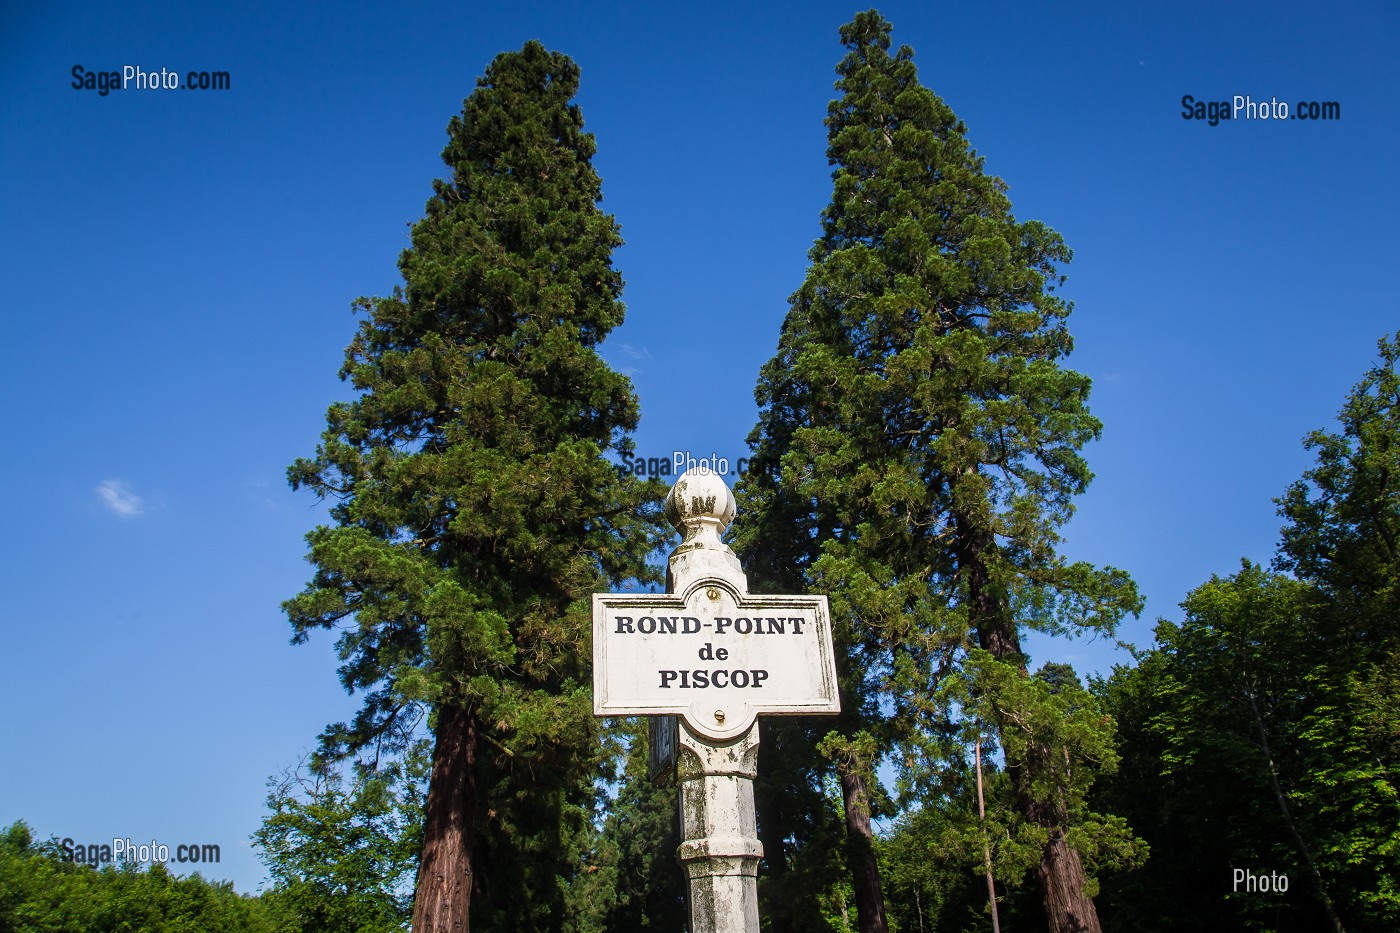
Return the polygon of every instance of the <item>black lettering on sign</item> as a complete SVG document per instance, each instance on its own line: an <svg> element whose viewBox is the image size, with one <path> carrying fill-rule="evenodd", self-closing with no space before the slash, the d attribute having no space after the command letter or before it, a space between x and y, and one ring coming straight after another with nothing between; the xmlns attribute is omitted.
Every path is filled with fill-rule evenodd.
<svg viewBox="0 0 1400 933"><path fill-rule="evenodd" d="M710 687L752 689L761 689L770 675L766 669L742 669L730 670L723 669L715 670L696 669L692 670L659 670L660 688L702 689Z"/></svg>
<svg viewBox="0 0 1400 933"><path fill-rule="evenodd" d="M712 622L689 616L645 616L635 619L629 616L613 616L615 634L641 634L645 635L696 634L713 625L715 635L733 634L744 635L787 634L791 625L791 634L803 635L803 625L806 620L801 617L714 617Z"/></svg>

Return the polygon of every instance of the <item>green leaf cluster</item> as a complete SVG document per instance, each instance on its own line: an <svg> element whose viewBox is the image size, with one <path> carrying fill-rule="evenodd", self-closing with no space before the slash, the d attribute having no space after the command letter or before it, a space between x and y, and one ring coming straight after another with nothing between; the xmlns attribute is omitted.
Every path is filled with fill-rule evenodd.
<svg viewBox="0 0 1400 933"><path fill-rule="evenodd" d="M155 864L144 870L131 863L96 868L67 861L54 841L36 842L28 825L19 821L0 831L0 929L12 933L96 933L100 931L141 931L149 933L276 933L288 928L279 924L277 911L263 898L238 895L230 883L207 880L197 873L182 878L172 875L163 864Z"/></svg>
<svg viewBox="0 0 1400 933"><path fill-rule="evenodd" d="M1281 911L1317 928L1393 930L1400 920L1400 748L1397 742L1396 670L1400 646L1394 611L1399 566L1389 540L1400 524L1400 500L1394 451L1400 443L1400 338L1381 340L1379 360L1350 394L1340 414L1340 433L1314 432L1305 440L1317 463L1277 501L1285 521L1274 573L1247 561L1231 577L1214 577L1187 595L1181 621L1160 623L1155 645L1136 668L1119 670L1098 689L1123 726L1124 769L1105 789L1104 803L1130 818L1152 844L1154 855L1141 878L1116 880L1110 891L1113 915L1146 929L1167 929L1152 915L1225 919L1239 929L1272 929ZM1287 894L1262 896L1234 891L1232 871L1238 867L1286 872L1291 882Z"/></svg>
<svg viewBox="0 0 1400 933"><path fill-rule="evenodd" d="M406 757L377 769L353 768L348 782L343 768L297 768L269 782L268 815L253 836L274 886L263 896L287 927L301 931L353 931L377 933L404 929L411 912L414 884L421 847L423 809L430 761L426 742L418 742Z"/></svg>

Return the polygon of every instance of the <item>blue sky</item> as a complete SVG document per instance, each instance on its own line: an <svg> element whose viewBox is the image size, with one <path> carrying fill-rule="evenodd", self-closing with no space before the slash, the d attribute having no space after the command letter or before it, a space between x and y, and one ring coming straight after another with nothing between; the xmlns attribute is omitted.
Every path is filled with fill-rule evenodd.
<svg viewBox="0 0 1400 933"><path fill-rule="evenodd" d="M265 875L246 839L263 816L264 781L311 749L320 728L356 708L337 683L329 637L295 648L278 605L307 581L302 536L323 514L310 496L286 488L285 466L314 449L328 403L347 394L334 376L354 326L349 301L394 287L398 254L439 173L445 126L494 54L536 37L581 64L580 106L600 148L595 163L627 243L616 255L630 312L603 352L633 376L643 407L638 449L661 457L678 448L738 457L756 413L751 389L769 355L831 190L822 121L840 53L836 29L864 6L815 0L798 5L554 4L48 4L0 12L0 247L6 355L0 390L13 425L0 473L8 500L0 623L6 768L0 770L0 826L23 817L43 836L221 844L224 859L211 874L253 890ZM1069 555L1130 570L1148 598L1148 611L1123 634L1141 644L1194 584L1272 554L1279 524L1271 499L1308 466L1302 435L1327 425L1374 355L1376 339L1400 326L1395 294L1400 12L1392 3L896 4L880 7L915 53L922 80L951 103L991 171L1006 179L1017 215L1057 228L1076 252L1065 293L1076 301L1074 367L1094 377L1093 409L1106 428L1087 454L1098 477L1066 532ZM1182 95L1340 102L1341 120L1203 123L1181 118ZM71 67L229 71L230 91L95 93L71 88ZM1104 671L1117 657L1106 644L1033 642L1036 657Z"/></svg>

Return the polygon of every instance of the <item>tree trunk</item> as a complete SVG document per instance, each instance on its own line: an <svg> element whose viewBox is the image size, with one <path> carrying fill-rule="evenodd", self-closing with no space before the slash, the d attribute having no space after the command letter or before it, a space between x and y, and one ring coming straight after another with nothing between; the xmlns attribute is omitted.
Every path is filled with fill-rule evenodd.
<svg viewBox="0 0 1400 933"><path fill-rule="evenodd" d="M1017 792L1019 805L1028 820L1049 830L1049 840L1041 854L1037 875L1049 930L1053 933L1100 933L1101 929L1093 900L1083 893L1088 881L1079 853L1065 841L1067 818L1062 807L1033 799L1028 793L1029 781L1023 780L1022 769L1033 766L1033 762L1013 761L1008 755L1005 766ZM1015 663L1024 677L1029 675L1015 623L1009 616L1009 608L993 587L983 555L991 553L994 543L990 535L978 529L961 515L955 519L960 533L959 565L967 580L970 607L981 647L999 660Z"/></svg>
<svg viewBox="0 0 1400 933"><path fill-rule="evenodd" d="M1101 929L1093 900L1084 894L1086 876L1078 851L1066 843L1063 828L1057 827L1051 829L1051 837L1042 854L1036 874L1041 887L1048 928L1057 933L1098 933Z"/></svg>
<svg viewBox="0 0 1400 933"><path fill-rule="evenodd" d="M841 778L845 816L848 856L857 909L858 930L862 933L888 933L870 818L869 796L864 779L858 774L842 769Z"/></svg>
<svg viewBox="0 0 1400 933"><path fill-rule="evenodd" d="M477 722L470 712L455 705L439 708L429 790L425 810L423 850L415 893L412 921L412 933L470 933L469 913L476 876L475 845Z"/></svg>

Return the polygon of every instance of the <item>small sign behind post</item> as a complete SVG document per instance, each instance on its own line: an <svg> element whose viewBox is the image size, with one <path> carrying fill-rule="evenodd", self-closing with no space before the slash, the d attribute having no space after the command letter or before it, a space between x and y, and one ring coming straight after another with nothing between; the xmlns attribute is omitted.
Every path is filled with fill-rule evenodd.
<svg viewBox="0 0 1400 933"><path fill-rule="evenodd" d="M658 784L668 786L674 782L679 750L678 718L674 716L653 716L648 721L648 779Z"/></svg>
<svg viewBox="0 0 1400 933"><path fill-rule="evenodd" d="M595 594L593 598L594 650L594 712L598 716L652 715L652 776L677 760L684 839L678 853L690 876L691 933L758 933L756 872L763 850L757 839L752 787L759 739L756 716L834 714L840 710L827 597L806 595L751 596L738 559L720 537L735 515L735 499L721 477L704 468L683 473L666 499L666 514L684 536L668 563L668 594Z"/></svg>

